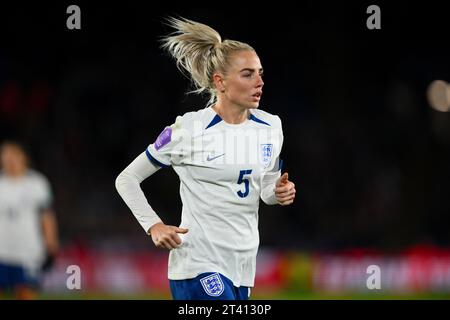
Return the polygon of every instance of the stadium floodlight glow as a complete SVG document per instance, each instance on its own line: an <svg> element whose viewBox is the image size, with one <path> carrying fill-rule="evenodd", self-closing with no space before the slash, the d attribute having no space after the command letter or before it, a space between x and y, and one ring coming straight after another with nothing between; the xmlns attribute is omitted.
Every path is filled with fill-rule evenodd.
<svg viewBox="0 0 450 320"><path fill-rule="evenodd" d="M450 111L450 85L446 81L440 80L435 80L428 86L427 93L427 97L430 107L437 111L446 112Z"/></svg>

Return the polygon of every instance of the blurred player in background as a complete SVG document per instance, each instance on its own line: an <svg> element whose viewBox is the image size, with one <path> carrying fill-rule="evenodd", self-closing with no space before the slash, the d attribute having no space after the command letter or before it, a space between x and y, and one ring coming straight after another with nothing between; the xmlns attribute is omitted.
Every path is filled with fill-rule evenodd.
<svg viewBox="0 0 450 320"><path fill-rule="evenodd" d="M0 297L12 294L16 299L36 299L39 288L39 279L44 268L49 268L58 250L57 222L51 208L52 198L51 189L48 181L43 175L29 168L29 159L22 145L16 142L6 141L0 147L1 170L0 175Z"/></svg>
<svg viewBox="0 0 450 320"><path fill-rule="evenodd" d="M170 18L169 23L177 32L163 39L163 45L176 60L179 68L191 78L199 93L206 92L210 94L209 104L205 108L179 116L173 125L166 127L154 142L126 168L116 179L116 188L146 232L150 235L156 246L170 250L168 272L172 296L176 299L226 299L247 300L250 295L250 288L254 286L257 250L259 245L258 212L260 198L267 204L289 205L295 200L295 187L285 172L281 177L281 162L279 158L283 141L281 122L279 117L258 109L264 83L262 79L263 71L258 55L252 47L239 41L225 40L213 29L206 25L185 19ZM172 166L180 178L180 193L183 205L180 227L166 225L149 205L140 187L141 182L161 168ZM234 138L246 142L245 148L239 150L233 144ZM246 135L257 139L245 139ZM245 161L235 160L242 156ZM250 161L252 157L259 161Z"/></svg>

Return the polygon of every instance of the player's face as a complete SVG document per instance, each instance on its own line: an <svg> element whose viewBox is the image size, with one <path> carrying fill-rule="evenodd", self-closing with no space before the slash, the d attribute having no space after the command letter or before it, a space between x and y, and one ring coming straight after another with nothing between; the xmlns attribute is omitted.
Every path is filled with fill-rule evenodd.
<svg viewBox="0 0 450 320"><path fill-rule="evenodd" d="M260 60L256 53L251 50L246 50L244 51L236 51L230 58L230 65L228 69L223 83L225 88L224 96L230 102L243 108L258 108L262 93L262 88L264 84L262 79L263 71Z"/></svg>
<svg viewBox="0 0 450 320"><path fill-rule="evenodd" d="M11 175L20 175L26 168L26 157L23 151L18 147L14 145L6 145L2 147L0 159L2 168L6 174Z"/></svg>

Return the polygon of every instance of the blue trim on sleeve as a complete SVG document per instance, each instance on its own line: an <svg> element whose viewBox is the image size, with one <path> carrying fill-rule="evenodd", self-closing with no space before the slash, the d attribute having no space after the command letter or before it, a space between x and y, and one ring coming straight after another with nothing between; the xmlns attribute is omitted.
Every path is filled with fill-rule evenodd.
<svg viewBox="0 0 450 320"><path fill-rule="evenodd" d="M215 116L205 129L205 130L213 126L223 120L222 119L217 113Z"/></svg>
<svg viewBox="0 0 450 320"><path fill-rule="evenodd" d="M281 172L283 168L283 164L284 164L282 159L279 159L279 169Z"/></svg>
<svg viewBox="0 0 450 320"><path fill-rule="evenodd" d="M264 121L259 119L252 114L251 114L249 118L249 119L259 123L264 124L270 126L270 124Z"/></svg>
<svg viewBox="0 0 450 320"><path fill-rule="evenodd" d="M154 164L163 168L168 167L169 167L169 166L162 163L157 160L152 156L148 150L147 148L146 150L146 154L149 160Z"/></svg>

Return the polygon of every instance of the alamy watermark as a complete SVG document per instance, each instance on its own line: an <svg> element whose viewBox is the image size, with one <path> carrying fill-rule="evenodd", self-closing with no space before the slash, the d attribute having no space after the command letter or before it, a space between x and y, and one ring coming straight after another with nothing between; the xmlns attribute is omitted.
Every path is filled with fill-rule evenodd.
<svg viewBox="0 0 450 320"><path fill-rule="evenodd" d="M69 30L77 29L81 29L81 10L79 6L75 5L71 5L67 7L66 13L71 15L67 18L66 23L66 25Z"/></svg>
<svg viewBox="0 0 450 320"><path fill-rule="evenodd" d="M369 290L373 290L376 289L380 290L381 288L381 268L377 265L369 265L367 268L366 273L369 274L369 275L366 281L366 285Z"/></svg>
<svg viewBox="0 0 450 320"><path fill-rule="evenodd" d="M66 278L66 285L67 289L72 290L81 290L81 268L77 265L69 265L66 270L66 274L70 275Z"/></svg>
<svg viewBox="0 0 450 320"><path fill-rule="evenodd" d="M375 5L371 5L367 8L366 13L371 14L367 19L366 24L367 28L371 30L376 29L381 29L381 10L379 6Z"/></svg>
<svg viewBox="0 0 450 320"><path fill-rule="evenodd" d="M73 29L80 30L81 28L81 8L77 5L69 5L66 10L66 13L71 15L66 19L66 27L70 30L75 30ZM369 30L381 29L381 8L377 5L371 5L367 7L366 13L371 15L366 19L366 25Z"/></svg>

